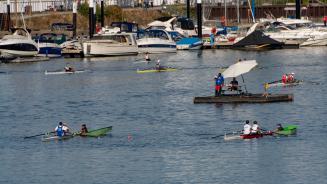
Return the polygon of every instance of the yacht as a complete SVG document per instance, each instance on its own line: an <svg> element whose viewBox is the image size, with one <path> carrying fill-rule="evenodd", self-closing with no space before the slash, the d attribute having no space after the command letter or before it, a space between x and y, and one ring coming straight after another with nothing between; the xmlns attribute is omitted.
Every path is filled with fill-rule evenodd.
<svg viewBox="0 0 327 184"><path fill-rule="evenodd" d="M139 34L139 38L137 41L138 48L140 53L147 53L145 52L152 53L161 53L172 52L176 52L176 42L172 39L171 35L167 31L159 29L153 29L151 30L147 30L142 33Z"/></svg>
<svg viewBox="0 0 327 184"><path fill-rule="evenodd" d="M95 56L118 56L133 55L137 55L138 53L138 48L136 40L136 34L134 33L99 33L101 34L96 34L89 40L83 42L82 45L84 54L86 57Z"/></svg>
<svg viewBox="0 0 327 184"><path fill-rule="evenodd" d="M271 38L282 41L285 40L296 40L299 44L301 46L326 46L327 44L327 33L326 29L315 27L312 22L308 20L296 19L292 20L284 19L277 19L277 21L275 22L270 23L266 28L265 34L270 36Z"/></svg>
<svg viewBox="0 0 327 184"><path fill-rule="evenodd" d="M30 33L27 29L23 28L13 28L10 30L14 33L11 35L5 35L0 41L0 53L2 57L23 57L36 56L38 53L38 48L36 43L31 37Z"/></svg>
<svg viewBox="0 0 327 184"><path fill-rule="evenodd" d="M39 50L39 56L54 57L61 57L62 53L61 52L62 50L60 44L64 43L66 40L66 36L63 34L57 34L59 35L52 33L45 33L38 36L35 39L36 43L37 42Z"/></svg>
<svg viewBox="0 0 327 184"><path fill-rule="evenodd" d="M157 20L148 24L147 26L148 26L145 30L161 29L169 32L174 31L176 31L186 37L192 36L196 36L197 34L195 30L195 27L192 20L184 17L171 17L169 20L165 21Z"/></svg>

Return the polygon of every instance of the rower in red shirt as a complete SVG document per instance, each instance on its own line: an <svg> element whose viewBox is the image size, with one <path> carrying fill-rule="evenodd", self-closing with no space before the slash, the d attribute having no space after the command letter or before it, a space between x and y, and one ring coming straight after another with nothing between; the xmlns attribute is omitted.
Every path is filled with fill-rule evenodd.
<svg viewBox="0 0 327 184"><path fill-rule="evenodd" d="M285 74L283 74L282 77L282 83L287 83L288 79L287 75Z"/></svg>

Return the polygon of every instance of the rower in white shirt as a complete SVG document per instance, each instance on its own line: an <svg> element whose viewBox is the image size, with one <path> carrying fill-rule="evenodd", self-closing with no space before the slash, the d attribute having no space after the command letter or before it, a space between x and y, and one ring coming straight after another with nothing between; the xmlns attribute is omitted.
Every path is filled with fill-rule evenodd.
<svg viewBox="0 0 327 184"><path fill-rule="evenodd" d="M251 131L252 134L256 134L260 133L260 128L256 120L255 122L254 120Z"/></svg>
<svg viewBox="0 0 327 184"><path fill-rule="evenodd" d="M247 135L251 133L251 125L249 124L249 120L246 120L243 131L243 134Z"/></svg>

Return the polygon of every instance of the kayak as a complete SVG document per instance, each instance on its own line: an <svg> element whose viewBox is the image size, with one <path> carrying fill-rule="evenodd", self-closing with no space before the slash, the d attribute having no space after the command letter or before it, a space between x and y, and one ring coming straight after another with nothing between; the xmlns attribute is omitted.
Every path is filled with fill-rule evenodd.
<svg viewBox="0 0 327 184"><path fill-rule="evenodd" d="M287 125L283 127L283 130L279 131L275 131L274 134L283 136L287 136L296 134L297 130L297 126L295 125Z"/></svg>
<svg viewBox="0 0 327 184"><path fill-rule="evenodd" d="M79 133L76 133L76 135L83 136L92 137L96 137L105 136L108 132L112 130L112 126L108 126L110 127L99 128L101 129L92 130L87 133L83 134Z"/></svg>
<svg viewBox="0 0 327 184"><path fill-rule="evenodd" d="M49 134L47 134L43 136L41 140L44 142L48 141L52 141L52 140L56 141L60 141L69 139L74 137L74 136L73 134L62 136L58 136L53 133Z"/></svg>
<svg viewBox="0 0 327 184"><path fill-rule="evenodd" d="M56 75L67 74L71 74L82 73L86 71L82 70L72 72L60 71L47 71L46 69L45 74L46 75Z"/></svg>
<svg viewBox="0 0 327 184"><path fill-rule="evenodd" d="M224 135L224 140L230 140L245 139L249 139L260 138L264 136L273 135L273 132L269 131L265 132L257 134L237 134L233 133L227 134Z"/></svg>
<svg viewBox="0 0 327 184"><path fill-rule="evenodd" d="M277 81L269 83L268 82L268 87L289 87L298 85L302 83L304 81L302 80L294 80L293 82L289 82L285 83L281 82L281 80Z"/></svg>
<svg viewBox="0 0 327 184"><path fill-rule="evenodd" d="M163 68L159 69L151 68L152 69L139 70L138 68L137 73L146 73L161 72L168 72L175 71L178 69L172 68Z"/></svg>

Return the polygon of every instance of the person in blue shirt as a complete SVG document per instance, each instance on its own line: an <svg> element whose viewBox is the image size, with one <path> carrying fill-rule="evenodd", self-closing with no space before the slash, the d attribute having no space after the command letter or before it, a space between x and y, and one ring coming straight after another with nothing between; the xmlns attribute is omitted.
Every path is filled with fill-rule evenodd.
<svg viewBox="0 0 327 184"><path fill-rule="evenodd" d="M220 96L221 94L222 88L224 84L224 78L220 72L218 75L218 76L215 77L215 96Z"/></svg>

